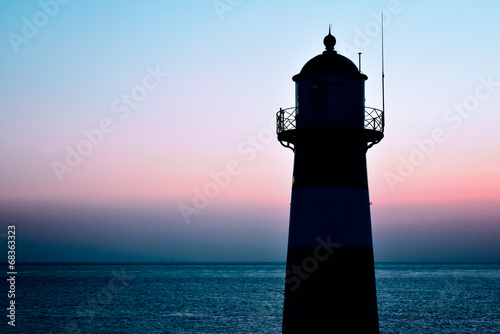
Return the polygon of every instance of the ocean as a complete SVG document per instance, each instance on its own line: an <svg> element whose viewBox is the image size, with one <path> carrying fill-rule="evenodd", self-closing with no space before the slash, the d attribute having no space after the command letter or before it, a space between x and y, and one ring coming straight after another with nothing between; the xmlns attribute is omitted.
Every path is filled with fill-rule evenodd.
<svg viewBox="0 0 500 334"><path fill-rule="evenodd" d="M116 264L18 264L15 279L15 297L4 301L5 310L10 300L15 300L15 326L8 325L9 317L4 317L3 333L179 333L281 333L285 263L220 264L216 263L182 264ZM377 263L375 267L380 329L380 333L500 333L500 264L423 264ZM6 285L5 297L10 286Z"/></svg>

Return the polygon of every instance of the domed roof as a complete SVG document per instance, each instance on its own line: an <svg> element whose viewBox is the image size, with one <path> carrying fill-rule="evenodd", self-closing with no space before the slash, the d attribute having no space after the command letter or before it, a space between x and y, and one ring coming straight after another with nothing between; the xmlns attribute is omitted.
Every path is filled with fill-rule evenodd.
<svg viewBox="0 0 500 334"><path fill-rule="evenodd" d="M335 38L330 32L324 39L324 43L326 50L321 54L308 61L303 67L299 74L294 76L293 80L298 77L307 75L326 74L364 75L360 73L356 65L349 59L337 53L334 49L336 42Z"/></svg>

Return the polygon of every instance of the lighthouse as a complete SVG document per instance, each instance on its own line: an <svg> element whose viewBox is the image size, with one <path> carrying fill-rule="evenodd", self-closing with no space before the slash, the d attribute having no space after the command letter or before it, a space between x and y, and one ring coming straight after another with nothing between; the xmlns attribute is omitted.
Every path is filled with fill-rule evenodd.
<svg viewBox="0 0 500 334"><path fill-rule="evenodd" d="M383 138L384 122L384 111L365 106L365 82L368 78L352 61L336 52L335 48L336 40L330 31L324 39L325 51L308 61L297 75L292 78L295 83L295 107L282 109L277 112L277 136L280 143L294 152L294 165L293 170L283 316L283 333L379 333L369 198L366 161L366 151Z"/></svg>

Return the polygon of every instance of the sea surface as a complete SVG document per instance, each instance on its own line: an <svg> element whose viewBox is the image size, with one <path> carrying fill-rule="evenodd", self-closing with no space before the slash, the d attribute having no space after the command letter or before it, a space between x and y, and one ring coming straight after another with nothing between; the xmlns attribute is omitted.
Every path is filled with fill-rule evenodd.
<svg viewBox="0 0 500 334"><path fill-rule="evenodd" d="M281 333L285 264L215 264L82 264L18 265L15 286L15 328L7 324L8 318L4 315L1 333L217 333ZM500 333L500 264L420 264L376 263L376 276L380 329L382 333ZM5 284L4 310L9 305L6 296L9 285Z"/></svg>

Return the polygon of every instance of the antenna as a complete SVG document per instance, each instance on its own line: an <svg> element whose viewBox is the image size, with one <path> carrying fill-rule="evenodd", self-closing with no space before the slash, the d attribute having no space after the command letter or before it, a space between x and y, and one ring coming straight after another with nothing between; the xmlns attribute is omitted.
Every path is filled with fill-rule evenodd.
<svg viewBox="0 0 500 334"><path fill-rule="evenodd" d="M381 64L382 70L382 112L383 110L382 117L382 123L384 126L385 122L385 82L384 77L385 79L384 62L384 27L383 20L384 14L383 16L383 11L381 11L381 33L382 37L381 52L381 58L382 66Z"/></svg>

